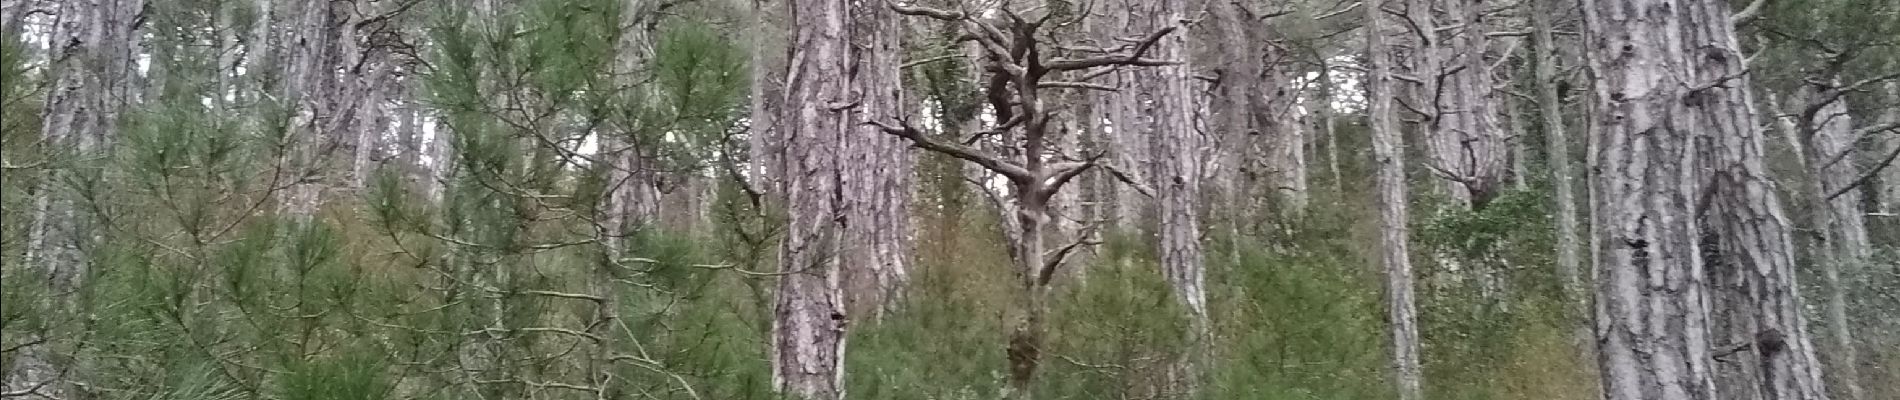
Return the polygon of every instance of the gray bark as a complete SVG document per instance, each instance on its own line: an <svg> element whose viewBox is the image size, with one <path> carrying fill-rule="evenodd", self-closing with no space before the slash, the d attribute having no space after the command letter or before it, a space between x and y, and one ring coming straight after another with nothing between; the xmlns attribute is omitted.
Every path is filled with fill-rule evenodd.
<svg viewBox="0 0 1900 400"><path fill-rule="evenodd" d="M1728 275L1723 268L1732 268L1741 279L1748 303L1739 313L1721 309L1724 303L1716 303L1720 314L1746 314L1750 331L1730 332L1731 339L1753 338L1752 355L1760 369L1749 379L1759 384L1762 397L1769 400L1826 399L1827 394L1801 302L1795 271L1791 228L1764 162L1763 137L1757 126L1742 55L1729 18L1732 13L1726 1L1689 1L1678 5L1681 41L1656 46L1681 63L1664 61L1689 84L1676 83L1679 121L1681 132L1711 136L1712 154L1698 155L1699 179L1709 179L1706 209L1699 209L1707 235L1717 243L1703 252L1710 276Z"/></svg>
<svg viewBox="0 0 1900 400"><path fill-rule="evenodd" d="M328 192L337 189L353 190L361 187L368 173L370 157L381 145L386 122L382 108L393 70L386 44L377 41L386 24L364 24L363 18L375 10L359 10L351 4L323 1L294 2L292 29L285 34L287 62L279 65L284 71L281 97L293 111L285 144L293 181L286 190L283 210L294 217L308 219L317 212ZM269 48L268 36L263 36L260 47ZM260 35L274 35L266 28L260 28Z"/></svg>
<svg viewBox="0 0 1900 400"><path fill-rule="evenodd" d="M1872 190L1877 201L1879 213L1893 215L1900 214L1900 167L1890 165L1879 172L1879 185ZM1890 105L1882 115L1883 121L1900 122L1900 81L1890 81L1882 85L1886 101ZM1888 134L1878 141L1878 146L1882 151L1873 154L1887 154L1900 153L1900 134Z"/></svg>
<svg viewBox="0 0 1900 400"><path fill-rule="evenodd" d="M773 320L771 353L774 388L782 393L804 399L835 399L843 397L843 369L847 304L842 280L846 274L840 258L843 242L840 209L840 155L846 136L858 131L846 108L862 106L849 78L855 60L850 46L853 9L843 0L791 0L787 4L792 53L784 89L785 97L777 139L783 144L782 174L786 212L789 219L779 254L780 275Z"/></svg>
<svg viewBox="0 0 1900 400"><path fill-rule="evenodd" d="M1694 177L1697 152L1691 147L1690 132L1679 118L1682 90L1670 77L1670 68L1684 68L1680 50L1664 38L1674 37L1682 22L1670 5L1658 0L1586 0L1588 57L1596 78L1595 130L1593 225L1596 242L1596 336L1604 398L1611 400L1679 400L1716 398L1710 349L1709 296L1705 287L1699 241L1701 233L1693 218L1702 183Z"/></svg>
<svg viewBox="0 0 1900 400"><path fill-rule="evenodd" d="M1488 47L1487 31L1481 4L1458 0L1415 0L1407 11L1422 30L1446 30L1447 35L1424 34L1424 43L1416 50L1424 54L1423 67L1413 70L1417 79L1427 82L1441 76L1437 84L1420 93L1422 103L1428 103L1435 114L1428 122L1432 129L1427 137L1433 166L1443 180L1444 192L1458 205L1480 209L1500 191L1508 160L1508 150L1505 135L1497 126L1495 93L1492 89L1490 65L1484 58ZM1433 21L1432 4L1443 10L1447 26L1441 26Z"/></svg>
<svg viewBox="0 0 1900 400"><path fill-rule="evenodd" d="M1597 72L1599 162L1598 237L1602 242L1598 263L1598 337L1607 399L1699 399L1722 398L1826 399L1819 368L1801 316L1788 225L1763 167L1761 137L1755 130L1747 84L1725 1L1699 1L1618 0L1586 3L1592 66ZM1717 358L1739 359L1740 368L1711 366ZM1712 282L1725 291L1712 294L1707 289ZM1717 392L1717 371L1725 383Z"/></svg>
<svg viewBox="0 0 1900 400"><path fill-rule="evenodd" d="M1393 380L1399 400L1418 400L1423 398L1412 267L1409 258L1407 224L1407 190L1404 172L1404 138L1396 124L1392 102L1394 97L1391 55L1387 42L1383 1L1374 0L1365 2L1367 45L1367 56L1371 61L1366 81L1368 106L1376 171L1376 188L1380 210L1381 261L1384 267L1389 327L1391 338Z"/></svg>
<svg viewBox="0 0 1900 400"><path fill-rule="evenodd" d="M1844 99L1837 98L1818 107L1818 113L1802 124L1801 137L1806 140L1807 159L1816 161L1807 164L1814 181L1808 186L1809 204L1817 205L1807 213L1810 217L1809 225L1821 233L1819 247L1813 253L1822 274L1827 292L1825 311L1830 347L1826 353L1836 381L1842 385L1849 399L1861 399L1866 396L1859 382L1857 346L1849 326L1846 295L1848 289L1842 279L1843 272L1855 277L1870 260L1872 247L1861 208L1862 196L1860 190L1846 190L1860 174L1849 155L1838 162L1829 162L1834 154L1846 154L1855 150L1856 133ZM1811 96L1825 89L1806 85L1805 91ZM1829 198L1830 194L1840 192L1839 197Z"/></svg>
<svg viewBox="0 0 1900 400"><path fill-rule="evenodd" d="M658 222L663 194L659 190L651 141L646 138L652 133L641 131L643 121L623 121L609 133L603 135L600 141L602 156L608 165L608 197L604 208L609 248L619 251L625 238L652 226ZM650 27L653 3L646 1L632 1L623 5L619 18L622 29L617 39L614 71L620 78L616 83L638 93L627 107L643 108L648 106L641 102L658 95L641 77L645 76L648 63L653 54Z"/></svg>
<svg viewBox="0 0 1900 400"><path fill-rule="evenodd" d="M1589 300L1582 274L1578 234L1577 207L1570 144L1563 120L1556 73L1559 54L1553 37L1551 17L1561 11L1562 0L1536 0L1536 7L1530 12L1533 29L1534 63L1533 78L1537 92L1539 118L1547 144L1548 161L1554 194L1557 243L1557 271L1564 288L1570 316L1577 320L1575 338L1580 356L1585 360L1593 359L1593 346L1589 324L1584 322L1589 314Z"/></svg>
<svg viewBox="0 0 1900 400"><path fill-rule="evenodd" d="M1164 274L1189 321L1187 337L1191 347L1187 359L1178 365L1177 377L1188 397L1193 397L1202 376L1210 330L1204 281L1204 255L1199 241L1201 224L1196 204L1200 197L1202 157L1201 134L1194 128L1193 119L1201 97L1191 88L1193 84L1188 65L1176 65L1142 70L1145 75L1143 93L1150 95L1145 131L1154 159L1152 172L1158 205L1158 254ZM1144 5L1150 18L1145 25L1149 30L1167 27L1185 19L1190 8L1184 1L1157 0ZM1160 40L1156 45L1162 59L1185 60L1189 54L1187 33L1178 32ZM1227 65L1231 77L1255 73L1242 61ZM1238 97L1255 97L1244 87L1227 102L1251 105ZM1229 108L1228 113L1248 114L1237 108ZM1293 146L1291 152L1299 155L1301 147ZM1228 128L1245 128L1247 124ZM1244 83L1252 79L1237 79Z"/></svg>
<svg viewBox="0 0 1900 400"><path fill-rule="evenodd" d="M876 319L903 299L903 289L909 282L910 234L909 208L914 190L913 157L903 139L881 134L877 127L865 123L908 118L898 67L902 63L901 26L893 11L885 7L862 7L853 9L849 29L851 42L863 47L852 47L851 90L858 104L849 110L850 133L841 141L840 178L845 245L842 262L851 314Z"/></svg>
<svg viewBox="0 0 1900 400"><path fill-rule="evenodd" d="M132 93L135 68L137 20L145 5L140 0L59 2L50 40L57 45L49 49L48 76L55 77L45 98L40 136L67 161L108 157L107 147L117 133L119 117ZM18 348L0 391L30 399L68 399L81 395L73 383L86 372L77 370L64 327L68 319L82 316L81 292L92 265L86 250L100 233L87 201L103 194L84 182L98 176L78 170L79 165L60 165L47 172L35 203L25 263L45 291L35 309L48 317L44 329L21 342L30 344Z"/></svg>

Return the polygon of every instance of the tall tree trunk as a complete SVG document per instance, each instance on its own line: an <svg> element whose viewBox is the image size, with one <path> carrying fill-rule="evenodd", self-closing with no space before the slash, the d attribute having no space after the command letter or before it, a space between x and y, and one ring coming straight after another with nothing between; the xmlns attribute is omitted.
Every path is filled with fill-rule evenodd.
<svg viewBox="0 0 1900 400"><path fill-rule="evenodd" d="M1701 222L1717 245L1704 251L1710 275L1724 275L1720 268L1734 268L1745 284L1752 331L1738 333L1754 339L1753 354L1760 369L1752 380L1760 384L1762 397L1769 400L1804 400L1828 398L1802 309L1794 265L1794 251L1787 219L1764 162L1762 133L1758 131L1742 55L1730 21L1731 11L1726 1L1687 1L1677 5L1681 26L1673 37L1682 37L1682 42L1664 42L1658 47L1670 57L1681 57L1672 72L1689 83L1676 100L1683 108L1675 114L1683 125L1681 132L1710 136L1711 154L1697 154L1702 179L1711 179L1706 208L1694 210L1706 217Z"/></svg>
<svg viewBox="0 0 1900 400"><path fill-rule="evenodd" d="M1367 46L1367 57L1372 61L1366 78L1368 107L1376 169L1376 182L1380 212L1381 261L1384 265L1389 329L1391 335L1393 379L1399 400L1418 400L1423 398L1412 269L1409 259L1407 224L1407 190L1404 171L1404 138L1394 120L1392 102L1394 97L1391 55L1387 43L1383 1L1373 0L1365 2Z"/></svg>
<svg viewBox="0 0 1900 400"><path fill-rule="evenodd" d="M786 16L790 22L792 54L778 136L784 150L781 169L788 226L780 248L779 267L784 274L779 279L772 331L772 363L774 387L783 394L808 399L835 399L843 397L843 356L845 347L846 305L842 280L846 274L840 258L844 240L840 223L840 155L846 136L858 132L846 109L857 101L849 74L855 63L851 49L852 8L843 0L790 0Z"/></svg>
<svg viewBox="0 0 1900 400"><path fill-rule="evenodd" d="M48 317L43 329L21 343L31 343L17 349L0 391L23 394L29 399L69 399L84 395L71 385L87 372L80 370L66 324L86 314L81 301L92 263L87 251L104 229L96 226L89 202L105 194L94 183L103 176L80 170L97 166L59 165L42 178L29 233L25 265L32 267L32 279L40 280L44 293L35 309ZM83 1L58 2L58 21L52 26L51 43L47 76L54 77L51 88L46 92L40 135L51 148L67 156L54 159L76 160L106 157L136 75L134 61L137 55L138 20L145 4L140 0Z"/></svg>
<svg viewBox="0 0 1900 400"><path fill-rule="evenodd" d="M1426 57L1439 59L1441 70L1420 69L1414 73L1419 80L1429 80L1438 75L1443 81L1434 91L1421 93L1426 102L1435 103L1436 116L1432 120L1428 142L1434 165L1445 182L1445 193L1460 206L1482 208L1500 189L1508 160L1506 137L1497 127L1496 105L1489 64L1484 57L1488 47L1486 25L1481 4L1462 0L1440 0L1435 2L1448 18L1448 26L1441 27L1426 17L1413 17L1424 27L1447 30L1449 35L1438 37L1446 42L1429 41L1419 49ZM1430 15L1430 10L1412 10L1413 15ZM1422 2L1414 2L1414 6L1425 7Z"/></svg>
<svg viewBox="0 0 1900 400"><path fill-rule="evenodd" d="M1724 367L1723 377L1739 373L1746 379L1724 381L1758 383L1761 397L1772 399L1825 399L1818 366L1799 309L1788 229L1762 163L1761 136L1754 129L1750 101L1726 1L1615 0L1586 4L1592 66L1598 73L1600 164L1599 235L1604 247L1599 255L1598 333L1606 394L1609 399L1669 399L1752 398L1756 388L1724 384L1718 394L1712 362L1718 357L1742 359L1740 373ZM1733 285L1739 291L1711 297L1706 288L1709 282ZM1716 353L1710 336L1743 342ZM1722 316L1726 331L1712 329L1710 315Z"/></svg>
<svg viewBox="0 0 1900 400"><path fill-rule="evenodd" d="M849 129L856 129L841 141L840 178L844 232L843 261L850 315L876 320L903 299L903 289L909 282L910 245L908 238L910 234L909 208L914 190L913 155L905 150L910 146L900 138L887 136L866 122L908 119L899 68L904 51L900 40L903 31L893 11L886 7L854 8L848 29L851 41L862 47L851 47L851 89L860 103L850 110Z"/></svg>
<svg viewBox="0 0 1900 400"><path fill-rule="evenodd" d="M1700 230L1693 218L1701 183L1695 177L1696 152L1691 146L1691 133L1678 119L1682 89L1671 79L1671 68L1684 68L1677 44L1667 41L1683 23L1671 5L1661 0L1585 0L1589 62L1595 73L1596 108L1594 138L1597 144L1593 227L1600 246L1595 257L1597 275L1596 336L1604 398L1611 400L1699 400L1716 398L1711 366L1709 313L1700 252Z"/></svg>
<svg viewBox="0 0 1900 400"><path fill-rule="evenodd" d="M1825 312L1830 346L1826 352L1836 382L1843 386L1848 399L1857 400L1864 398L1864 390L1859 383L1857 346L1849 326L1846 295L1849 289L1841 278L1844 272L1855 277L1871 259L1872 244L1869 239L1861 206L1862 200L1861 190L1846 190L1860 173L1849 153L1855 150L1856 133L1844 99L1837 98L1820 106L1819 112L1802 125L1801 136L1806 142L1808 166L1814 180L1808 187L1809 203L1815 206L1807 213L1810 217L1809 225L1821 233L1820 241L1813 253L1822 273L1827 293ZM1805 89L1811 96L1826 89L1807 85ZM1835 154L1845 155L1838 161L1832 161ZM1829 197L1836 192L1841 193L1836 197Z"/></svg>
<svg viewBox="0 0 1900 400"><path fill-rule="evenodd" d="M1594 344L1587 319L1589 314L1589 296L1585 290L1579 253L1577 207L1570 144L1562 116L1562 100L1558 93L1559 79L1556 75L1559 54L1553 37L1552 16L1562 11L1564 0L1535 0L1537 6L1530 12L1533 29L1534 62L1533 79L1537 92L1539 116L1547 147L1547 157L1554 194L1557 243L1557 272L1562 282L1570 317L1577 321L1574 338L1581 360L1593 360Z"/></svg>
<svg viewBox="0 0 1900 400"><path fill-rule="evenodd" d="M1320 124L1319 133L1324 136L1327 160L1327 166L1332 182L1334 195L1343 196L1345 189L1340 164L1340 144L1336 127L1335 102L1340 94L1332 74L1333 67L1330 60L1322 60L1318 77L1319 81L1318 88L1320 94L1315 111Z"/></svg>
<svg viewBox="0 0 1900 400"><path fill-rule="evenodd" d="M1142 70L1154 79L1143 81L1153 87L1143 94L1151 94L1146 133L1154 159L1151 176L1155 183L1158 208L1159 257L1163 271L1189 321L1187 336L1190 346L1188 357L1179 364L1176 378L1188 397L1193 397L1202 377L1210 330L1204 285L1204 258L1200 241L1200 222L1197 206L1201 193L1201 135L1192 123L1201 97L1192 88L1191 69L1185 64ZM1153 0L1148 6L1149 20L1145 30L1158 29L1184 21L1190 8L1184 0ZM1155 44L1162 59L1188 60L1188 32L1178 32ZM1255 73L1242 67L1228 70L1238 75ZM1301 148L1293 146L1292 151L1297 154Z"/></svg>

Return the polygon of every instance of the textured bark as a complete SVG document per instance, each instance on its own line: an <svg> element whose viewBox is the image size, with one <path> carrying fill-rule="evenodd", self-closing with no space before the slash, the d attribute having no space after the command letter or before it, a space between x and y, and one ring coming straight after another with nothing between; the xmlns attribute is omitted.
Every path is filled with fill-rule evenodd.
<svg viewBox="0 0 1900 400"><path fill-rule="evenodd" d="M776 169L782 166L779 136L784 94L788 48L784 18L784 5L778 1L754 1L753 22L760 28L749 31L751 63L750 110L748 114L747 151L749 156L746 177L753 189L774 196L782 194Z"/></svg>
<svg viewBox="0 0 1900 400"><path fill-rule="evenodd" d="M1713 148L1699 172L1710 181L1707 205L1702 223L1717 245L1703 250L1712 275L1723 275L1717 268L1733 268L1742 279L1749 304L1743 313L1748 314L1753 330L1731 333L1731 337L1746 335L1755 340L1751 354L1760 368L1751 379L1759 383L1764 400L1827 399L1821 370L1803 312L1795 271L1791 228L1764 161L1762 132L1758 132L1743 58L1729 18L1732 13L1726 1L1684 1L1674 10L1681 18L1680 42L1662 44L1681 61L1672 71L1688 81L1676 102L1684 108L1674 123L1683 124L1682 132L1708 136Z"/></svg>
<svg viewBox="0 0 1900 400"><path fill-rule="evenodd" d="M33 279L38 279L44 292L35 308L47 317L45 331L31 333L14 355L0 392L21 394L28 399L71 399L82 394L71 384L86 371L78 370L64 324L83 315L81 292L92 265L87 250L101 232L87 202L98 198L100 189L85 182L98 176L78 169L79 165L62 165L48 171L37 194L25 259ZM132 93L139 17L145 4L141 0L83 1L58 2L58 20L53 24L49 43L60 44L49 49L48 76L55 77L46 93L40 134L47 144L64 155L57 159L75 160L109 156L107 148L117 133L119 117Z"/></svg>
<svg viewBox="0 0 1900 400"><path fill-rule="evenodd" d="M1201 135L1192 124L1201 96L1190 88L1193 84L1188 65L1175 65L1141 70L1151 79L1144 79L1142 94L1149 96L1148 125L1144 127L1154 159L1152 174L1158 203L1158 254L1164 274L1189 321L1187 337L1191 347L1187 359L1176 366L1177 379L1188 397L1193 397L1203 373L1210 327L1204 284L1204 257L1200 242L1200 220L1196 204L1201 194ZM1186 2L1175 0L1155 0L1146 5L1147 29L1159 29L1185 19L1190 7ZM1185 60L1188 55L1187 33L1177 32L1156 44L1160 57L1171 60ZM1252 73L1229 69L1236 75ZM1297 154L1301 148L1293 147L1291 151ZM1252 97L1244 92L1237 96Z"/></svg>
<svg viewBox="0 0 1900 400"><path fill-rule="evenodd" d="M850 69L851 90L858 104L849 110L852 132L841 141L840 163L844 243L843 261L851 314L876 319L903 299L903 289L909 281L911 223L909 219L909 209L914 188L913 157L902 139L881 134L878 128L865 122L902 119L908 117L898 68L902 61L901 26L893 11L885 7L858 7L853 10L849 28L853 65Z"/></svg>
<svg viewBox="0 0 1900 400"><path fill-rule="evenodd" d="M1816 114L1805 123L1801 135L1807 142L1808 160L1818 160L1807 164L1814 181L1808 186L1809 203L1818 206L1808 211L1809 225L1821 232L1820 243L1813 253L1822 274L1827 292L1825 311L1830 346L1825 353L1833 370L1833 377L1844 389L1848 399L1861 399L1866 396L1859 382L1857 347L1848 320L1846 293L1848 288L1841 278L1844 274L1856 277L1870 260L1872 247L1861 208L1862 200L1861 190L1841 190L1849 187L1860 173L1849 157L1843 157L1842 161L1829 163L1832 155L1855 151L1856 133L1844 99L1837 98L1832 102L1823 103ZM1809 86L1806 90L1812 95L1825 89ZM1837 192L1842 195L1830 199L1829 195Z"/></svg>
<svg viewBox="0 0 1900 400"><path fill-rule="evenodd" d="M1421 92L1421 103L1430 103L1436 115L1428 122L1432 129L1427 137L1433 165L1444 185L1443 191L1458 205L1480 209L1500 191L1508 160L1507 135L1498 128L1495 92L1492 88L1490 65L1485 59L1488 43L1481 4L1459 0L1414 0L1408 12L1421 29L1446 30L1447 36L1428 35L1418 50L1427 59L1414 72L1421 81L1439 79L1437 86ZM1435 22L1429 9L1434 4L1443 11L1446 24L1441 26Z"/></svg>
<svg viewBox="0 0 1900 400"><path fill-rule="evenodd" d="M840 151L847 136L857 131L846 110L858 100L849 77L854 63L849 31L854 12L845 0L794 0L787 2L787 19L790 23L792 49L778 136L783 147L782 172L786 215L789 219L780 250L779 267L784 274L779 278L772 330L772 364L774 388L782 393L804 399L835 399L843 397L843 356L845 347L846 305L842 281L846 273L840 259L841 241Z"/></svg>
<svg viewBox="0 0 1900 400"><path fill-rule="evenodd" d="M1575 337L1580 356L1586 361L1594 358L1590 327L1586 318L1589 314L1589 297L1582 274L1578 234L1577 207L1570 144L1562 116L1562 101L1558 93L1558 79L1556 75L1559 53L1553 38L1551 18L1563 8L1561 0L1536 0L1536 6L1530 13L1533 26L1534 65L1533 78L1537 92L1539 120L1546 140L1551 185L1554 189L1555 215L1557 242L1557 272L1562 282L1570 316L1577 321Z"/></svg>
<svg viewBox="0 0 1900 400"><path fill-rule="evenodd" d="M1391 338L1393 382L1400 400L1417 400L1423 398L1412 268L1409 258L1407 225L1407 190L1404 172L1404 138L1396 124L1392 102L1395 95L1392 82L1391 63L1382 1L1374 0L1365 3L1367 42L1367 56L1371 61L1366 79L1368 106L1376 171L1376 188L1380 210L1381 261L1384 266L1389 330Z"/></svg>
<svg viewBox="0 0 1900 400"><path fill-rule="evenodd" d="M1211 3L1207 5L1211 27L1198 32L1203 54L1201 63L1216 81L1207 101L1194 103L1207 107L1206 123L1214 140L1211 150L1217 162L1210 172L1219 189L1233 220L1241 220L1248 205L1237 203L1258 195L1270 196L1285 214L1296 214L1304 208L1308 195L1305 150L1307 143L1306 126L1298 121L1294 108L1298 93L1286 87L1289 81L1282 66L1269 64L1278 57L1274 52L1281 48L1270 42L1271 34L1253 11L1254 6L1246 3Z"/></svg>
<svg viewBox="0 0 1900 400"><path fill-rule="evenodd" d="M1596 334L1599 347L1599 366L1606 400L1667 400L1716 398L1711 366L1708 299L1700 250L1700 229L1694 221L1696 201L1702 185L1696 178L1697 155L1680 104L1684 89L1671 79L1669 68L1685 68L1676 38L1682 22L1673 5L1660 0L1585 0L1589 60L1596 73L1595 155L1593 226L1599 245L1595 259L1597 275Z"/></svg>
<svg viewBox="0 0 1900 400"><path fill-rule="evenodd" d="M1727 398L1826 399L1811 343L1799 312L1788 227L1762 163L1761 136L1755 131L1747 85L1725 1L1618 0L1586 4L1592 65L1599 73L1596 88L1599 101L1600 168L1597 233L1604 247L1598 255L1598 334L1606 397L1613 399L1692 399ZM1713 363L1719 355L1742 368L1720 367L1724 384L1718 394ZM1706 288L1712 282L1725 290L1713 295ZM1735 342L1716 346L1712 336ZM1711 327L1709 315L1722 317Z"/></svg>
<svg viewBox="0 0 1900 400"><path fill-rule="evenodd" d="M360 188L368 172L370 157L380 145L385 123L381 109L393 70L386 42L391 34L386 23L365 23L363 17L374 10L359 10L351 4L325 1L293 2L291 29L284 34L286 61L277 67L283 67L282 98L293 111L285 144L293 181L286 190L283 211L297 218L314 217L329 190ZM260 28L262 35L277 34ZM267 35L263 47L270 49ZM268 50L265 57L277 54Z"/></svg>

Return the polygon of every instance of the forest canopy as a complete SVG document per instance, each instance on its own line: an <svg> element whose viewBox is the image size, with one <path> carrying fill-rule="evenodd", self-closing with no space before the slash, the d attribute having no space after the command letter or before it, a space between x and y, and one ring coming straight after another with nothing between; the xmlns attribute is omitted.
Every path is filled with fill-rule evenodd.
<svg viewBox="0 0 1900 400"><path fill-rule="evenodd" d="M1865 400L1900 398L1900 69L1900 3L1887 0L1375 0L1195 1L1165 0L0 0L0 399L344 400L391 399L1362 399Z"/></svg>

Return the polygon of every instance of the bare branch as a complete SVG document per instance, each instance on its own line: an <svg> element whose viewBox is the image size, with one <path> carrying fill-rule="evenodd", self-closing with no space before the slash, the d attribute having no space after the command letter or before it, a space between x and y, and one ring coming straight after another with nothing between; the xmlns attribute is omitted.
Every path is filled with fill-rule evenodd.
<svg viewBox="0 0 1900 400"><path fill-rule="evenodd" d="M944 143L928 137L907 123L900 122L900 126L893 126L877 121L868 121L864 124L877 126L885 133L909 140L918 147L975 163L999 174L1019 184L1025 184L1035 179L1028 171L1021 167L993 155L985 154L975 149L960 144Z"/></svg>
<svg viewBox="0 0 1900 400"><path fill-rule="evenodd" d="M1884 169L1888 167L1898 158L1900 158L1900 147L1896 147L1893 151L1886 155L1882 161L1865 171L1848 185L1836 189L1825 198L1830 201L1866 183Z"/></svg>
<svg viewBox="0 0 1900 400"><path fill-rule="evenodd" d="M960 54L951 54L947 55L933 57L907 62L901 65L899 69L909 69L917 66L934 62L942 61L964 57L966 55Z"/></svg>
<svg viewBox="0 0 1900 400"><path fill-rule="evenodd" d="M1098 167L1105 170L1113 177L1134 189L1145 197L1154 198L1154 190L1141 182L1139 178L1122 169L1111 163L1101 163Z"/></svg>
<svg viewBox="0 0 1900 400"><path fill-rule="evenodd" d="M1730 21L1732 25L1742 25L1750 21L1759 15L1766 1L1764 0L1753 0L1741 10L1737 12L1730 17Z"/></svg>
<svg viewBox="0 0 1900 400"><path fill-rule="evenodd" d="M1037 85L1038 88L1058 88L1087 89L1114 92L1118 92L1120 89L1110 86L1099 84L1079 82L1052 81L1054 82L1039 82Z"/></svg>
<svg viewBox="0 0 1900 400"><path fill-rule="evenodd" d="M1100 56L1081 59L1054 59L1043 66L1047 71L1063 71L1084 69L1102 66L1117 65L1148 66L1156 66L1175 65L1181 62L1146 59L1142 58L1154 44L1167 35L1175 31L1178 27L1170 26L1156 31L1148 35L1138 42L1133 51L1127 55L1118 55Z"/></svg>
<svg viewBox="0 0 1900 400"><path fill-rule="evenodd" d="M1045 261L1038 274L1037 279L1039 284L1046 285L1052 280L1054 273L1058 268L1075 250L1087 245L1097 245L1101 242L1088 239L1093 235L1089 232L1079 232L1076 236L1076 240L1066 245L1060 249L1051 257Z"/></svg>
<svg viewBox="0 0 1900 400"><path fill-rule="evenodd" d="M922 16L945 21L955 21L962 20L967 16L963 13L937 9L921 6L908 6L897 3L893 1L885 0L893 11L903 15L918 16Z"/></svg>

